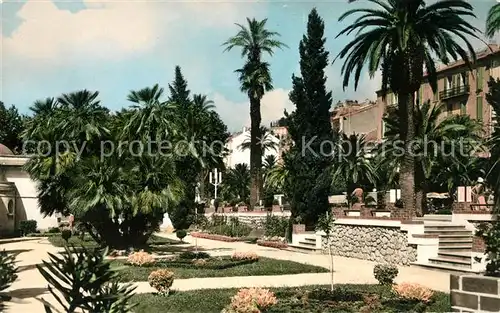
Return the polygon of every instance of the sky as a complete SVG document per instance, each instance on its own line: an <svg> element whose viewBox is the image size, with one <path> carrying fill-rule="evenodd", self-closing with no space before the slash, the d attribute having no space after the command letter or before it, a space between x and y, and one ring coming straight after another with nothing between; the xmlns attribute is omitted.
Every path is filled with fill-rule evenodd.
<svg viewBox="0 0 500 313"><path fill-rule="evenodd" d="M261 19L268 18L267 28L281 34L281 41L290 46L265 59L270 63L275 89L264 96L261 109L264 124L279 119L285 109L292 112L293 106L288 99L292 73L299 74L299 60L298 45L306 29L307 15L314 6L325 21L326 47L332 60L352 37L335 37L349 21L338 23L338 17L348 9L365 5L362 0L350 5L347 0L293 1L217 1L129 0L125 1L75 0L62 1L40 0L16 1L0 0L2 13L1 34L2 85L0 97L8 105L13 104L23 113L29 114L29 108L35 100L83 89L99 90L101 103L112 110L118 110L131 104L125 98L130 91L158 84L166 89L173 79L175 66L180 65L192 93L204 93L213 101L218 112L230 130L236 131L250 122L247 96L240 91L235 69L241 67L243 61L238 50L223 53L222 43L238 31L236 23L246 23L246 17ZM380 77L376 76L372 79L365 73L356 92L352 87L342 90L341 60L326 68L328 90L333 92L334 103L347 99L375 99L375 92L380 86ZM470 21L483 31L487 11L496 0L472 0L477 18ZM474 45L480 48L485 46L475 40Z"/></svg>

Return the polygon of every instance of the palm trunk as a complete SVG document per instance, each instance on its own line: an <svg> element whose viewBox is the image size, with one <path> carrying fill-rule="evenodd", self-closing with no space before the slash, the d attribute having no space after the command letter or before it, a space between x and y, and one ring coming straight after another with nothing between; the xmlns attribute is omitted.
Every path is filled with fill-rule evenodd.
<svg viewBox="0 0 500 313"><path fill-rule="evenodd" d="M261 148L259 144L258 139L260 136L260 130L259 128L261 123L260 100L255 98L251 96L250 101L251 132L250 135L250 173L251 177L250 196L250 201L249 206L252 211L254 207L258 202L260 197L260 175L262 163L261 152Z"/></svg>
<svg viewBox="0 0 500 313"><path fill-rule="evenodd" d="M404 93L399 97L398 105L401 116L400 136L404 143L404 154L400 169L401 198L403 202L403 208L408 216L409 219L415 216L415 206L416 202L415 191L415 159L411 151L412 144L415 137L414 112L414 92Z"/></svg>
<svg viewBox="0 0 500 313"><path fill-rule="evenodd" d="M416 203L415 210L417 216L423 216L426 209L426 201L427 187L425 175L421 164L417 162L415 166L416 199Z"/></svg>

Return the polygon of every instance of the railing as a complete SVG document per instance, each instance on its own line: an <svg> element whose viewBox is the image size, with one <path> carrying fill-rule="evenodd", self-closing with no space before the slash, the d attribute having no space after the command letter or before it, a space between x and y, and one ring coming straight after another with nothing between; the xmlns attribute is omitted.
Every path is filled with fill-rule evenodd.
<svg viewBox="0 0 500 313"><path fill-rule="evenodd" d="M469 94L470 90L470 86L468 85L461 85L463 86L454 87L446 90L440 91L439 96L441 100L448 99L450 98Z"/></svg>

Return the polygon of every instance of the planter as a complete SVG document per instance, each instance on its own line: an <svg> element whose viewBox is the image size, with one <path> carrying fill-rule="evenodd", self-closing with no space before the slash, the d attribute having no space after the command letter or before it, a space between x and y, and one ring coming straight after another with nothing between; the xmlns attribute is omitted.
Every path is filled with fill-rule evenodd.
<svg viewBox="0 0 500 313"><path fill-rule="evenodd" d="M220 235L204 233L200 233L196 232L189 234L193 237L205 239L221 241L228 242L235 242L244 240L244 238L236 237L232 237Z"/></svg>
<svg viewBox="0 0 500 313"><path fill-rule="evenodd" d="M248 211L248 210L247 206L239 206L237 211L240 212L244 212Z"/></svg>
<svg viewBox="0 0 500 313"><path fill-rule="evenodd" d="M372 216L377 217L391 217L391 211L383 210L378 210L376 211L372 211Z"/></svg>
<svg viewBox="0 0 500 313"><path fill-rule="evenodd" d="M286 249L288 248L288 244L286 242L276 241L257 240L257 245L262 246L274 248L281 249Z"/></svg>
<svg viewBox="0 0 500 313"><path fill-rule="evenodd" d="M304 224L293 224L292 227L292 232L295 234L305 233L306 231L306 225Z"/></svg>
<svg viewBox="0 0 500 313"><path fill-rule="evenodd" d="M234 212L233 211L233 207L229 206L227 206L223 208L223 212L226 213Z"/></svg>
<svg viewBox="0 0 500 313"><path fill-rule="evenodd" d="M272 212L281 212L282 210L281 211L281 206L279 205L272 205Z"/></svg>

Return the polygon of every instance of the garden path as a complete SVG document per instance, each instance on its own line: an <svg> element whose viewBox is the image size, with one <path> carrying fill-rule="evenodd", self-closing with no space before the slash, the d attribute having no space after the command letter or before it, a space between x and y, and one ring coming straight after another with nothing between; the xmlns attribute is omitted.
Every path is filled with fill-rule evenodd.
<svg viewBox="0 0 500 313"><path fill-rule="evenodd" d="M0 249L15 250L19 253L17 260L20 267L19 278L8 290L15 299L13 303L9 303L6 312L42 312L40 303L36 298L42 297L54 304L55 300L46 290L47 283L34 266L43 260L47 260L47 252L58 252L62 249L54 247L45 239L38 238L30 241L6 243L0 242ZM289 275L204 278L178 279L174 281L173 289L182 291L200 289L254 287L274 287L330 284L330 273L309 273ZM327 255L315 255L270 248L239 242L230 243L189 237L185 238L186 243L195 245L196 241L199 248L207 251L212 255L229 255L236 251L253 251L263 257L294 261L328 268L330 261ZM351 283L356 284L377 283L373 276L373 267L375 263L369 261L340 257L334 257L335 283ZM442 272L415 267L400 267L397 282L410 282L419 283L435 290L449 292L449 274ZM146 293L154 291L147 282L135 283L137 293ZM158 234L162 236L175 239L173 234Z"/></svg>

